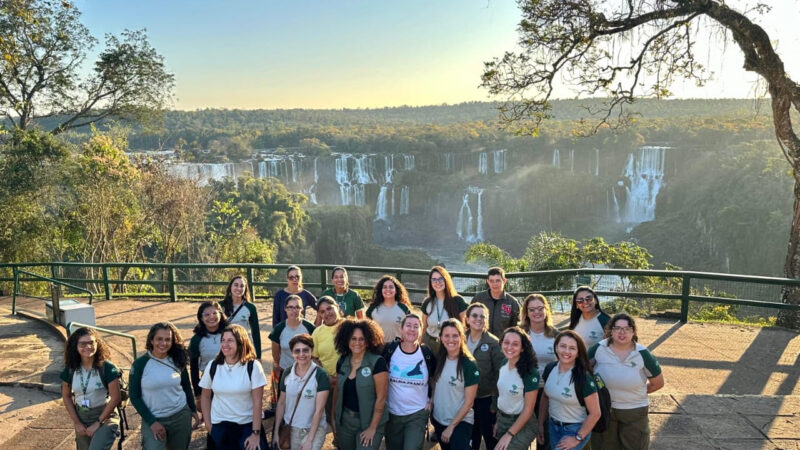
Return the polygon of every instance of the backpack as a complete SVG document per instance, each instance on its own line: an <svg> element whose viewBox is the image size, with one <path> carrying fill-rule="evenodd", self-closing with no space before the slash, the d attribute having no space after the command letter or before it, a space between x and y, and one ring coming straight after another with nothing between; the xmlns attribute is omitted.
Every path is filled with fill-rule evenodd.
<svg viewBox="0 0 800 450"><path fill-rule="evenodd" d="M611 400L610 393L602 377L598 374L592 374L593 380L597 387L598 398L600 406L601 416L593 427L592 432L601 433L606 431L610 423L611 409ZM542 377L545 383L549 375L556 366L557 361L548 363L543 372ZM575 382L575 386L582 386L585 381L584 377L579 376ZM585 402L583 396L577 395L580 405L586 408Z"/></svg>
<svg viewBox="0 0 800 450"><path fill-rule="evenodd" d="M218 364L215 359L211 365L209 371L210 376L212 383L216 372ZM255 360L249 360L247 363L247 369L248 377L252 380L253 362Z"/></svg>

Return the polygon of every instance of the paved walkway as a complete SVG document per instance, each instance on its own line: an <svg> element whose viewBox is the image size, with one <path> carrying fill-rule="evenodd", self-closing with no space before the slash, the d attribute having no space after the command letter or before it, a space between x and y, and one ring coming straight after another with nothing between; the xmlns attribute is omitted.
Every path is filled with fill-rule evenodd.
<svg viewBox="0 0 800 450"><path fill-rule="evenodd" d="M674 319L639 319L640 341L651 349L663 366L667 386L651 397L652 449L800 449L800 334L786 330L713 324L693 323L682 325ZM0 296L0 419L4 432L0 436L0 448L36 448L65 449L74 448L71 424L61 405L58 375L62 365L63 336L37 321L10 314L10 298ZM142 352L147 331L152 323L165 320L174 322L188 341L195 322L197 304L188 302L171 303L121 300L95 302L98 326L132 334L137 337L138 352ZM269 340L271 303L258 303L262 327L265 369L269 370ZM132 359L129 342L110 336L115 361L121 366L129 366ZM43 315L44 309L42 300L24 299L17 306L33 314ZM134 432L124 447L130 449L139 448L138 432ZM192 448L204 448L202 433L197 432ZM132 426L138 428L138 416L128 407Z"/></svg>

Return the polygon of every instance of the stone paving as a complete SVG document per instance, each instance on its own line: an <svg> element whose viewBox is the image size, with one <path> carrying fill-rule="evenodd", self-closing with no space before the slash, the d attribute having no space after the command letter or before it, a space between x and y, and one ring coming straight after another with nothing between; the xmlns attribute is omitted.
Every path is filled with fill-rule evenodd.
<svg viewBox="0 0 800 450"><path fill-rule="evenodd" d="M640 342L651 349L663 366L667 386L651 396L651 421L652 449L800 449L800 334L781 329L698 323L681 324L675 319L638 319ZM63 334L39 321L21 316L10 316L10 298L0 296L0 420L4 431L0 435L0 448L45 448L57 450L74 448L72 426L61 404L58 374L62 366ZM187 302L172 303L149 301L112 300L95 302L97 325L136 336L139 353L143 352L146 333L152 323L166 319L175 323L187 341L196 320L197 303ZM271 303L258 303L265 370L271 367L268 336L271 326ZM114 361L126 368L132 360L130 344L121 338L108 338L114 349ZM43 315L43 301L34 299L20 299L20 310L32 316ZM132 430L123 448L140 448L138 431ZM203 432L197 431L191 448L204 448ZM133 428L139 428L138 417L129 405L128 413ZM566 318L558 315L556 320L564 323Z"/></svg>

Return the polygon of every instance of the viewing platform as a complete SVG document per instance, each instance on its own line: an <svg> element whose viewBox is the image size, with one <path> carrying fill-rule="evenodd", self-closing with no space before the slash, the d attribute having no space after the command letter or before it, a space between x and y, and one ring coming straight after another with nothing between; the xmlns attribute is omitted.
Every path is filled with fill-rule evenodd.
<svg viewBox="0 0 800 450"><path fill-rule="evenodd" d="M638 318L640 343L650 349L662 365L666 383L664 388L652 395L650 408L652 449L800 449L800 333L784 329L709 323L682 323L676 318ZM45 316L45 302L38 298L17 297L18 316L11 316L11 297L0 297L0 419L5 431L0 437L0 448L46 448L56 450L74 448L74 430L61 402L59 373L63 367L64 328L53 327L33 318ZM95 300L96 326L134 335L139 354L145 351L145 337L152 323L162 321L173 321L187 343L196 322L197 302L177 302L113 299ZM268 335L271 329L272 302L256 302L260 318L265 371L271 367ZM113 349L113 363L128 368L133 360L130 341L116 336L103 336ZM131 427L123 449L139 448L139 417L129 404L127 411ZM204 431L197 431L191 448L205 448ZM555 314L556 326L565 326L567 317Z"/></svg>

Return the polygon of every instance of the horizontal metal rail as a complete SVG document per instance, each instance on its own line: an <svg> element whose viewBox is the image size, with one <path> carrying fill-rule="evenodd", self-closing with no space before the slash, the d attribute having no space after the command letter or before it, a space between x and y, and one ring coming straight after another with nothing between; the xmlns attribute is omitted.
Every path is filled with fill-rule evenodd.
<svg viewBox="0 0 800 450"><path fill-rule="evenodd" d="M137 349L136 338L132 335L91 325L81 323L77 322L70 322L65 327L69 335L71 335L74 329L83 327L93 329L100 332L129 339L131 341L133 361L137 358Z"/></svg>
<svg viewBox="0 0 800 450"><path fill-rule="evenodd" d="M16 314L16 299L19 294L20 296L20 281L24 281L18 278L20 274L26 275L31 278L24 279L26 281L43 281L67 287L79 291L87 293L89 297L89 304L93 304L93 293L88 289L73 285L60 280L43 276L24 270L18 268L14 268L14 287L12 297L12 314ZM53 300L53 320L55 323L59 323L60 317L60 296L54 296Z"/></svg>

